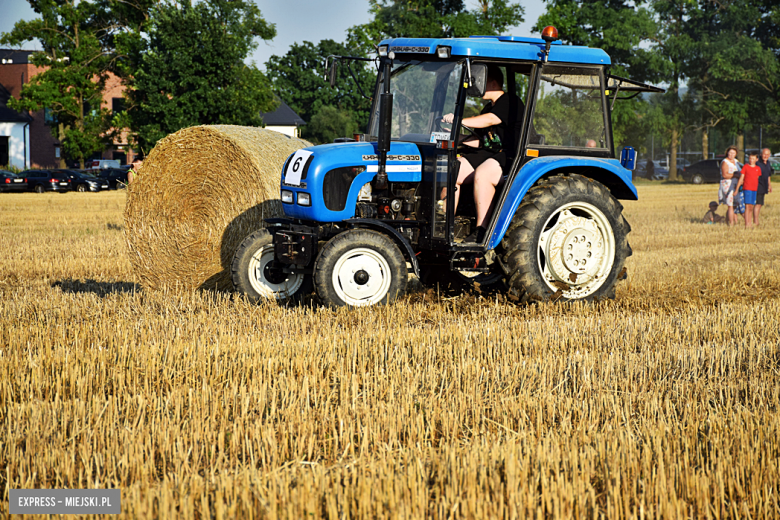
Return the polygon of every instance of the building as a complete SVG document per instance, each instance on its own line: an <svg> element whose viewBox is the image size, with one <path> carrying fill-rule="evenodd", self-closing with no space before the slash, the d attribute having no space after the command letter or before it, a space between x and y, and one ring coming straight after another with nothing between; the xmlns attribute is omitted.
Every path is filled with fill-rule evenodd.
<svg viewBox="0 0 780 520"><path fill-rule="evenodd" d="M29 57L32 51L14 50L0 50L0 166L10 165L19 168L54 166L58 164L59 144L51 134L50 127L45 124L44 110L29 114L21 114L7 107L7 103L11 96L18 98L21 92L21 87L32 77L43 70L29 62ZM3 156L3 148L7 149L8 159Z"/></svg>
<svg viewBox="0 0 780 520"><path fill-rule="evenodd" d="M266 129L272 130L293 137L300 137L300 127L307 123L299 116L285 103L277 99L280 103L278 107L275 111L266 113L261 113Z"/></svg>
<svg viewBox="0 0 780 520"><path fill-rule="evenodd" d="M33 51L0 49L0 167L7 164L21 169L32 168L60 167L65 166L59 142L53 135L44 110L23 115L7 107L7 103L11 96L19 98L23 86L33 77L46 69L32 65L29 58ZM119 78L110 73L103 95L103 107L115 112L123 110L123 86ZM127 132L122 132L117 139L93 158L113 159L126 163L133 158L133 152L127 144ZM4 158L4 152L7 148L8 159Z"/></svg>

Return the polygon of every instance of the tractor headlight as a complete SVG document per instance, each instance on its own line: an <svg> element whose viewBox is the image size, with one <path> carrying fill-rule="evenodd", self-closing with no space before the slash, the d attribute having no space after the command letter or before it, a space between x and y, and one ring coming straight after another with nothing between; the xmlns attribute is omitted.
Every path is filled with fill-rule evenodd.
<svg viewBox="0 0 780 520"><path fill-rule="evenodd" d="M381 57L387 56L388 49L388 45L383 45L378 47L378 52L379 56L383 56Z"/></svg>
<svg viewBox="0 0 780 520"><path fill-rule="evenodd" d="M443 59L450 58L451 52L451 47L447 46L438 46L437 49L437 55L438 57Z"/></svg>
<svg viewBox="0 0 780 520"><path fill-rule="evenodd" d="M284 203L288 204L292 204L294 199L293 196L293 192L288 190L282 190L281 193L281 201Z"/></svg>
<svg viewBox="0 0 780 520"><path fill-rule="evenodd" d="M310 194L305 192L298 192L297 197L297 201L298 205L305 206L311 206L311 201Z"/></svg>

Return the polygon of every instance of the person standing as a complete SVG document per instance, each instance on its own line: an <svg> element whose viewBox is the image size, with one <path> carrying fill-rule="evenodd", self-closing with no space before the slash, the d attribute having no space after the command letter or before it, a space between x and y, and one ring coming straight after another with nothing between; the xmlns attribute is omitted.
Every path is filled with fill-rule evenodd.
<svg viewBox="0 0 780 520"><path fill-rule="evenodd" d="M729 146L726 150L726 157L721 163L721 180L718 195L719 203L727 205L727 225L732 226L737 224L737 218L734 209L734 198L737 181L734 177L738 170L736 158L738 150L733 146Z"/></svg>
<svg viewBox="0 0 780 520"><path fill-rule="evenodd" d="M142 159L140 157L136 157L131 164L132 164L131 168L128 171L128 184L132 183L138 174L141 167L142 167L143 163Z"/></svg>
<svg viewBox="0 0 780 520"><path fill-rule="evenodd" d="M772 168L769 159L771 156L771 152L769 148L764 148L761 152L761 156L757 164L757 165L761 170L761 176L758 185L756 203L754 211L755 224L759 226L759 217L761 208L764 204L765 200L765 195L772 192L771 180Z"/></svg>
<svg viewBox="0 0 780 520"><path fill-rule="evenodd" d="M761 169L757 166L758 158L758 154L752 151L749 155L749 164L743 166L736 190L737 192L742 186L745 205L746 206L744 215L746 229L757 223L755 216L755 209L759 179L761 175Z"/></svg>

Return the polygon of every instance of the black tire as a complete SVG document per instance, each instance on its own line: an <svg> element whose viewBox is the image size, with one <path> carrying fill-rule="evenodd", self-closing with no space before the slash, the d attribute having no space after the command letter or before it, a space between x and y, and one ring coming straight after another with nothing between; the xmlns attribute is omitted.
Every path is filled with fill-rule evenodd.
<svg viewBox="0 0 780 520"><path fill-rule="evenodd" d="M34 187L34 191L37 193L41 194L45 192L45 188L41 185L39 184Z"/></svg>
<svg viewBox="0 0 780 520"><path fill-rule="evenodd" d="M325 304L336 307L345 306L360 306L390 303L406 292L408 277L406 262L398 246L387 236L371 230L353 229L337 235L323 246L315 264L314 273L315 292Z"/></svg>
<svg viewBox="0 0 780 520"><path fill-rule="evenodd" d="M271 234L267 230L262 229L247 237L238 248L232 260L231 267L232 280L236 291L245 295L254 302L266 299L274 299L281 302L288 302L295 301L312 292L311 275L301 273L292 274L275 271L272 264L274 251Z"/></svg>
<svg viewBox="0 0 780 520"><path fill-rule="evenodd" d="M697 173L698 174L694 174L691 178L691 183L696 184L703 184L704 180L703 176L702 175Z"/></svg>
<svg viewBox="0 0 780 520"><path fill-rule="evenodd" d="M76 188L76 191L82 193L87 191L87 186L84 184L78 184Z"/></svg>
<svg viewBox="0 0 780 520"><path fill-rule="evenodd" d="M541 181L529 191L517 211L500 245L499 250L507 277L509 292L524 302L534 301L579 300L591 301L614 298L616 282L625 276L624 266L626 259L632 252L627 240L630 227L622 215L622 206L601 183L579 175L557 176Z"/></svg>

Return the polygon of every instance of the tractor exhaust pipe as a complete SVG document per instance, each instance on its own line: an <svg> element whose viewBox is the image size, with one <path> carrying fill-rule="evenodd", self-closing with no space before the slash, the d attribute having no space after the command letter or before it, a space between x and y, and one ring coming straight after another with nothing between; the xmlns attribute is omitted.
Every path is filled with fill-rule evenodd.
<svg viewBox="0 0 780 520"><path fill-rule="evenodd" d="M394 53L390 52L387 58L383 60L384 71L383 72L383 91L380 95L379 103L379 131L377 147L378 157L378 171L373 183L374 190L386 190L388 187L388 182L386 169L387 155L390 150L393 100L393 96L390 90L390 78L392 70L392 62L394 57Z"/></svg>

